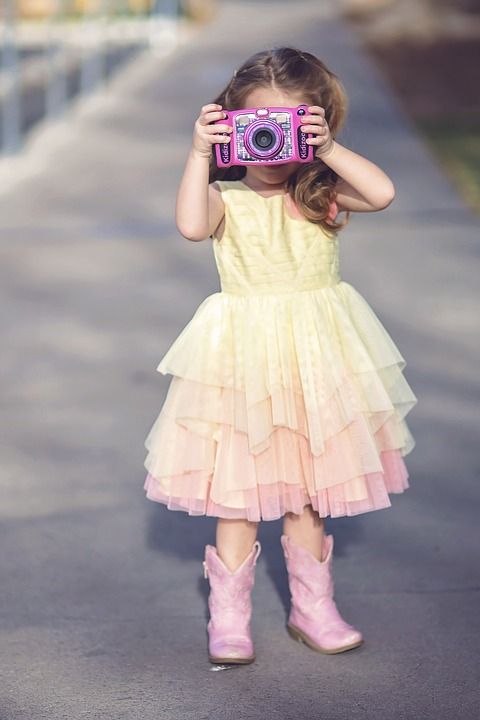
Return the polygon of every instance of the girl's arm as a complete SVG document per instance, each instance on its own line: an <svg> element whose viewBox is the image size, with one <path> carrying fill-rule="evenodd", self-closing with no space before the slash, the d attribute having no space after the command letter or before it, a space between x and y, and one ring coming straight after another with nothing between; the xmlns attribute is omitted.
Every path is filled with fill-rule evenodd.
<svg viewBox="0 0 480 720"><path fill-rule="evenodd" d="M336 199L339 210L364 211L374 211L383 209L391 203L395 196L395 188L392 181L387 174L371 161L334 141L325 117L325 109L320 106L312 106L307 107L311 115L304 116L302 129L309 133L313 133L313 137L307 139L307 143L316 146L315 157L321 160L340 176L335 188L337 192Z"/></svg>
<svg viewBox="0 0 480 720"><path fill-rule="evenodd" d="M232 131L228 125L209 125L212 121L223 118L225 114L216 109L222 107L213 103L202 107L200 117L196 120L192 146L189 152L184 171L177 194L175 212L175 222L180 233L189 240L194 241L204 240L211 235L221 222L224 214L224 204L218 187L209 184L209 162L212 152L212 144L231 140L229 135L226 139L223 133Z"/></svg>
<svg viewBox="0 0 480 720"><path fill-rule="evenodd" d="M327 155L318 155L340 178L335 187L336 193L336 200L339 210L347 210L360 212L377 211L386 208L393 200L395 196L395 187L388 175L375 164L366 158L333 141L333 146Z"/></svg>

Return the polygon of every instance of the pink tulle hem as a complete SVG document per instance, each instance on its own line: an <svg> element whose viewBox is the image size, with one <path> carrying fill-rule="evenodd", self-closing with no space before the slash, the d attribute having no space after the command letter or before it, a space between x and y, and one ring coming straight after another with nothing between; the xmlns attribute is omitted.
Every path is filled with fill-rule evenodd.
<svg viewBox="0 0 480 720"><path fill-rule="evenodd" d="M329 517L351 516L390 507L391 503L389 493L401 494L409 487L407 470L400 450L390 450L379 453L385 472L371 472L356 479L367 489L367 497L356 500L346 500L345 495L345 485L336 485L318 490L316 495L310 496L303 487L282 482L260 485L256 488L244 491L244 507L228 507L215 503L208 494L202 498L169 496L162 491L160 482L148 472L143 486L148 499L164 504L171 510L187 511L189 515L202 515L233 519L245 518L251 521L270 520L278 519L288 512L301 515L305 506L311 504L321 517ZM205 485L205 473L200 470L189 473L191 487L200 487ZM169 478L175 486L176 478ZM184 482L185 476L180 479Z"/></svg>

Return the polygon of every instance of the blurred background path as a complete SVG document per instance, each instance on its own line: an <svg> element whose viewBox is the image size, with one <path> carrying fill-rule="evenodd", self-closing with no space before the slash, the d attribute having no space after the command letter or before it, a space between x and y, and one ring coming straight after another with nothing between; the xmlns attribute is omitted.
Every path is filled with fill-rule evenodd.
<svg viewBox="0 0 480 720"><path fill-rule="evenodd" d="M478 449L478 300L479 222L446 176L348 22L340 16L338 2L222 2L217 17L167 58L145 52L113 79L108 95L81 105L57 135L47 128L30 144L20 175L0 196L0 243L2 366L1 630L1 720L80 718L194 720L317 718L338 719L471 718L478 706L479 580L478 561ZM356 214L341 239L342 274L371 304L407 360L406 376L420 401L407 420L418 445L407 459L411 487L385 510L349 518L326 519L336 543L336 601L345 618L365 633L364 647L334 656L320 655L291 640L284 628L289 597L279 542L281 522L262 523L259 536L265 549L257 567L252 625L258 657L253 665L215 673L206 656L207 583L200 567L205 543L214 541L215 520L172 512L144 498L144 439L161 406L171 377L156 373L157 362L206 296L220 289L210 242L190 243L177 233L174 222L174 200L199 109L221 89L237 65L257 49L280 44L292 44L317 54L340 76L350 96L350 115L338 141L378 163L395 180L396 201L382 213Z"/></svg>

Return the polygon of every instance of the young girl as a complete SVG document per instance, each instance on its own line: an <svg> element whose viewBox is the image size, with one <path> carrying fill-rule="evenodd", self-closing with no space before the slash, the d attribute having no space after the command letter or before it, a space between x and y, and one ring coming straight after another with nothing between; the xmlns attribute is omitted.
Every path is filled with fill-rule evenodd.
<svg viewBox="0 0 480 720"><path fill-rule="evenodd" d="M254 567L261 549L256 537L259 521L283 518L282 544L291 596L288 632L318 652L337 653L357 647L364 641L361 632L343 620L334 602L332 569L333 535L324 535L324 518L355 515L391 506L389 493L401 493L410 486L403 458L415 445L404 418L417 401L402 373L406 361L365 299L339 275L339 232L353 212L375 212L385 208L394 200L394 183L378 166L334 140L344 122L348 100L339 78L312 54L282 46L253 55L235 73L215 102L205 105L195 123L192 145L177 195L176 222L181 235L195 242L211 237L222 290L207 296L160 362L156 370L173 375L163 407L145 441L147 475L144 486L148 498L193 515L217 516L216 546L205 545L204 574L209 580L209 661L216 663L249 663L255 659L250 627ZM213 144L230 142L231 124L213 123L226 117L225 110L271 106L294 107L304 102L309 106L303 127L316 151L313 162L217 168ZM347 211L344 223L334 220L340 211Z"/></svg>

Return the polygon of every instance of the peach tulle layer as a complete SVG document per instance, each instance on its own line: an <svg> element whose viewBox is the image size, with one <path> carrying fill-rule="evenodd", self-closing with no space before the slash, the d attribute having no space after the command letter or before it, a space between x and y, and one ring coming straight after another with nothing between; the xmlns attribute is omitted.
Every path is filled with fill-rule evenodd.
<svg viewBox="0 0 480 720"><path fill-rule="evenodd" d="M404 419L417 400L401 372L406 362L364 299L346 282L333 287L289 296L237 297L215 294L206 299L156 369L173 375L163 406L144 443L147 448L145 490L148 498L189 514L271 521L289 512L300 514L309 503L322 517L350 516L391 506L389 493L400 493L410 486L403 457L416 445ZM261 311L262 323L256 323Z"/></svg>
<svg viewBox="0 0 480 720"><path fill-rule="evenodd" d="M192 515L202 514L228 518L246 518L253 521L275 519L289 512L301 513L306 504L311 503L322 517L352 515L391 506L388 493L402 493L408 486L408 476L402 456L415 445L402 415L409 407L406 403L367 413L358 412L351 418L353 381L347 382L320 408L312 421L325 435L319 455L313 454L308 433L308 420L302 395L280 388L271 396L247 409L244 394L229 388L219 388L173 376L163 408L145 442L149 452L145 464L148 470L145 486L148 498L166 504L171 510L183 510ZM396 368L386 368L392 374ZM374 402L373 393L368 398Z"/></svg>

